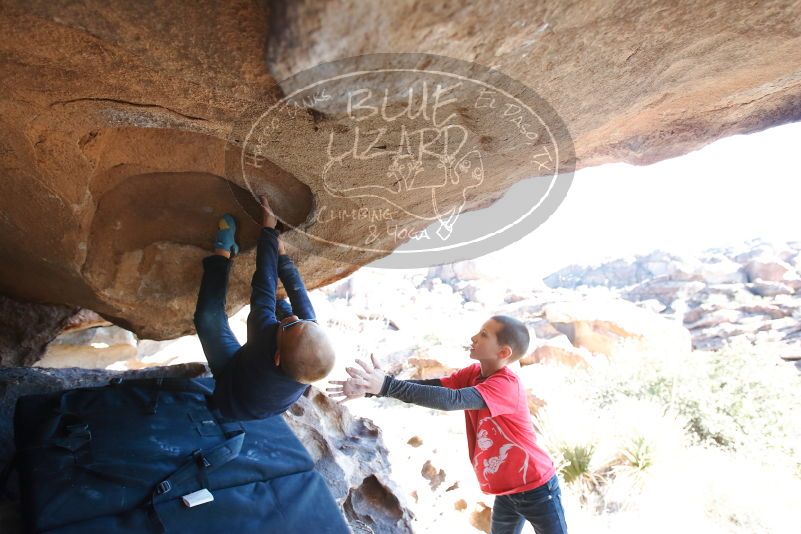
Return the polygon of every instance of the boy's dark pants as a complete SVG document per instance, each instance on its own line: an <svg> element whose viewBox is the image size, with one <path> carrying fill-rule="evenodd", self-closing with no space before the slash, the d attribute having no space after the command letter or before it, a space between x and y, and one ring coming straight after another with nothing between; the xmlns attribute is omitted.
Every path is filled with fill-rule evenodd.
<svg viewBox="0 0 801 534"><path fill-rule="evenodd" d="M530 522L537 534L567 534L567 529L561 502L561 492L559 488L558 479L555 474L546 484L529 491L508 495L496 496L491 518L491 534L520 534L526 521Z"/></svg>
<svg viewBox="0 0 801 534"><path fill-rule="evenodd" d="M225 310L225 304L229 274L232 263L230 259L219 255L213 255L203 258L203 275L200 286L194 317L194 322L198 336L213 375L218 376L232 359L241 346L231 330ZM282 311L289 309L289 305L277 307L278 320L282 319Z"/></svg>

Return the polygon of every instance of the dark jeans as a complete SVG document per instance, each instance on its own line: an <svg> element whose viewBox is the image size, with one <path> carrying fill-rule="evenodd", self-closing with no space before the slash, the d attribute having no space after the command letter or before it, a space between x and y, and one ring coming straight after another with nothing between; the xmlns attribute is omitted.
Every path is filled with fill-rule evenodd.
<svg viewBox="0 0 801 534"><path fill-rule="evenodd" d="M567 528L561 501L561 494L556 474L547 483L528 491L508 495L496 496L491 518L491 534L518 534L522 531L525 521L529 521L537 534L567 534Z"/></svg>
<svg viewBox="0 0 801 534"><path fill-rule="evenodd" d="M218 376L241 346L231 330L225 310L225 304L228 279L232 260L219 255L212 255L203 259L203 275L200 286L194 317L194 322L198 336L213 375Z"/></svg>
<svg viewBox="0 0 801 534"><path fill-rule="evenodd" d="M194 322L198 336L213 375L219 376L241 346L230 328L225 310L225 304L229 274L232 262L223 256L213 255L203 259L203 275L200 286L194 317ZM282 299L276 309L279 321L283 315L291 312L291 307Z"/></svg>

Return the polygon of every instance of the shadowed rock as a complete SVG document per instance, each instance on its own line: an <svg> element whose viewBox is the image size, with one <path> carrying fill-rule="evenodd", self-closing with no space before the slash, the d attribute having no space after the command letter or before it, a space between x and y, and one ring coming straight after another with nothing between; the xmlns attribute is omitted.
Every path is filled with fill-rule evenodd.
<svg viewBox="0 0 801 534"><path fill-rule="evenodd" d="M312 388L284 415L286 421L310 453L315 461L315 469L323 475L336 500L342 505L346 518L355 532L411 533L411 513L403 502L399 500L400 492L391 478L390 467L380 429L367 419L353 417L347 409L333 401L319 390Z"/></svg>
<svg viewBox="0 0 801 534"><path fill-rule="evenodd" d="M75 307L21 302L17 300L0 295L0 367L27 366L32 365L41 358L47 346L63 329L79 309Z"/></svg>

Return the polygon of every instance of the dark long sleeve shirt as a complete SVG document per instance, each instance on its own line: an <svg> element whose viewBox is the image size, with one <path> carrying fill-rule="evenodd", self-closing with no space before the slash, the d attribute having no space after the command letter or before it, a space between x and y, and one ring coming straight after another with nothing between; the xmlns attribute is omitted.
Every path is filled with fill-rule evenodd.
<svg viewBox="0 0 801 534"><path fill-rule="evenodd" d="M314 311L299 273L288 256L278 256L277 232L273 229L263 228L257 242L256 267L252 280L251 309L247 321L248 339L216 381L214 402L224 416L240 420L259 419L283 412L296 401L308 386L290 378L274 362L277 345L277 331L280 326L276 311L283 315L295 314L301 319L315 319ZM285 301L276 301L276 287L280 277L291 303L291 309Z"/></svg>
<svg viewBox="0 0 801 534"><path fill-rule="evenodd" d="M486 404L478 391L475 387L469 387L457 389L452 389L444 387L439 379L420 380L399 380L387 375L379 395L395 398L404 402L440 410L474 410L485 408Z"/></svg>
<svg viewBox="0 0 801 534"><path fill-rule="evenodd" d="M304 284L299 272L287 254L278 256L277 272L291 305L287 306L286 300L280 299L277 302L277 307L296 315L299 319L316 320L315 313Z"/></svg>

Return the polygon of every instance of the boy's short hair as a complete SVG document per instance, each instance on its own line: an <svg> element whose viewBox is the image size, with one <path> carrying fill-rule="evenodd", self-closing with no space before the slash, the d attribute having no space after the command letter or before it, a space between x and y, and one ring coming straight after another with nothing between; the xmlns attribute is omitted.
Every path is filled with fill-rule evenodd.
<svg viewBox="0 0 801 534"><path fill-rule="evenodd" d="M515 362L521 358L526 354L530 341L530 335L525 324L518 320L508 316L502 315L491 316L491 320L498 322L501 326L496 335L499 344L511 346L512 351L512 355L509 360L509 364Z"/></svg>

